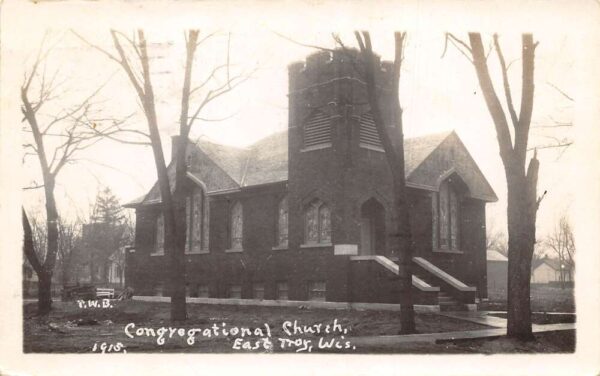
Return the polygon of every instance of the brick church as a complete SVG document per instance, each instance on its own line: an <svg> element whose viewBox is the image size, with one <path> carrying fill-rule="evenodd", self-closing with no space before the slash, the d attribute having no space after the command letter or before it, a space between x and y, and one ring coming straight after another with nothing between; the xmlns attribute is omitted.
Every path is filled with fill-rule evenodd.
<svg viewBox="0 0 600 376"><path fill-rule="evenodd" d="M389 242L392 225L392 183L388 165L367 103L365 86L356 70L356 51L315 52L304 61L289 65L289 130L271 135L246 148L230 147L201 140L188 142L188 170L186 277L188 296L198 297L273 300L384 303L399 303L398 253ZM486 241L485 206L498 198L456 133L448 132L405 139L405 171L409 197L413 250L413 288L416 305L470 304L486 296ZM158 186L154 185L146 195L126 205L137 210L135 249L128 255L127 280L137 295L167 295L163 227ZM392 63L381 62L377 81L381 91L382 111L386 122L392 126L390 87ZM168 168L174 175L174 164Z"/></svg>

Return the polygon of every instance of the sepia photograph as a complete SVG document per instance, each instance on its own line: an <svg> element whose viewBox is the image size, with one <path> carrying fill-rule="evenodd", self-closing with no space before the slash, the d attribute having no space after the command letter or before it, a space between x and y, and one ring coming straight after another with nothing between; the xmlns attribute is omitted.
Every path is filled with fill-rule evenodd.
<svg viewBox="0 0 600 376"><path fill-rule="evenodd" d="M8 1L1 4L1 96L0 144L3 201L2 286L4 348L19 355L0 358L1 374L76 374L84 359L50 365L71 354L88 354L91 362L110 368L133 359L128 354L187 355L219 371L248 362L273 365L269 372L298 373L302 367L331 374L468 374L459 368L443 367L451 359L474 364L473 354L493 356L472 374L593 374L599 372L598 187L598 31L593 20L600 18L600 3L592 0L573 3L553 2L545 9L537 2L513 2L510 7L474 2L355 2L268 2ZM191 370L165 356L148 358L143 374L189 374ZM533 354L548 356L548 361L513 369L501 356L520 354L514 365L526 363ZM333 364L315 354L348 363L334 371Z"/></svg>

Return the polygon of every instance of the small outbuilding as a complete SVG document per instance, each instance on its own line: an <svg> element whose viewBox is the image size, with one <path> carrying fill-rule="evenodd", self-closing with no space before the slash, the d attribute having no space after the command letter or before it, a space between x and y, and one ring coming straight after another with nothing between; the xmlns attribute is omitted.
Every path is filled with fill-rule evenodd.
<svg viewBox="0 0 600 376"><path fill-rule="evenodd" d="M507 276L508 258L500 252L493 250L487 250L487 281L488 291L505 291L507 288Z"/></svg>

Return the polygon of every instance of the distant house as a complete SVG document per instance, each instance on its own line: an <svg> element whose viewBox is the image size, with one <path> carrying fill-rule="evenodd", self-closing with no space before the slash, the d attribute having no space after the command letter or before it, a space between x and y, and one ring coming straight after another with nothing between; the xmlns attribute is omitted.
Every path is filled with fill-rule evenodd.
<svg viewBox="0 0 600 376"><path fill-rule="evenodd" d="M572 282L572 273L569 269L567 263L560 263L559 260L548 258L548 257L533 261L532 266L531 283L544 284L555 282Z"/></svg>
<svg viewBox="0 0 600 376"><path fill-rule="evenodd" d="M493 250L487 250L487 282L488 290L505 291L507 288L507 283L508 261L507 257L497 251Z"/></svg>
<svg viewBox="0 0 600 376"><path fill-rule="evenodd" d="M125 277L124 271L125 267L125 247L121 247L108 257L108 275L107 280L109 285L116 287L124 287Z"/></svg>
<svg viewBox="0 0 600 376"><path fill-rule="evenodd" d="M289 69L289 130L266 137L247 148L235 148L200 140L190 141L186 149L189 166L187 174L185 277L190 297L278 300L399 303L398 250L393 244L395 235L392 178L366 97L365 87L345 51L312 54L306 61L292 64ZM405 171L413 241L413 288L416 304L436 304L449 296L463 303L471 303L487 294L485 214L486 203L498 200L494 192L456 132L445 132L405 140ZM167 292L168 281L164 226L159 188L156 183L145 195L125 206L136 209L135 251L128 256L126 278L138 295L160 295ZM393 124L393 97L382 94L384 124ZM383 64L377 79L383 89L389 91L392 71L388 62ZM169 176L174 177L175 166L172 162L168 168ZM397 128L386 127L391 133Z"/></svg>

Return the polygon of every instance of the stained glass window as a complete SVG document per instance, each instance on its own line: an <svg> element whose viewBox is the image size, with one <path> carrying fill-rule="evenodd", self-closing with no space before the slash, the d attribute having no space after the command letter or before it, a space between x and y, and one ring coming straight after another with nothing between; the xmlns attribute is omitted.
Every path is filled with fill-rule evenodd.
<svg viewBox="0 0 600 376"><path fill-rule="evenodd" d="M156 223L156 239L155 250L154 254L164 254L164 239L165 233L164 222L164 218L162 213L160 213L157 218Z"/></svg>
<svg viewBox="0 0 600 376"><path fill-rule="evenodd" d="M432 225L433 233L433 242L434 248L441 250L458 250L460 246L460 199L455 189L451 186L449 181L445 181L440 184L439 192L432 197L433 215L433 221Z"/></svg>
<svg viewBox="0 0 600 376"><path fill-rule="evenodd" d="M452 249L456 250L459 246L459 240L458 242L459 236L458 231L459 225L458 220L459 216L458 214L459 210L458 206L458 201L456 193L454 190L450 190L450 236L451 242L450 244Z"/></svg>
<svg viewBox="0 0 600 376"><path fill-rule="evenodd" d="M208 249L208 207L205 192L201 189L197 187L186 199L186 239L185 252L199 252L204 249Z"/></svg>
<svg viewBox="0 0 600 376"><path fill-rule="evenodd" d="M278 211L278 217L277 238L277 242L278 246L283 247L288 247L288 204L287 197L285 197L279 202Z"/></svg>
<svg viewBox="0 0 600 376"><path fill-rule="evenodd" d="M305 244L327 244L331 243L331 212L328 206L319 200L315 200L308 205L305 212L305 224L306 228L305 233Z"/></svg>
<svg viewBox="0 0 600 376"><path fill-rule="evenodd" d="M439 239L441 248L448 247L449 243L449 203L449 192L448 185L446 181L445 181L440 185L439 196L440 235Z"/></svg>
<svg viewBox="0 0 600 376"><path fill-rule="evenodd" d="M203 193L201 189L197 189L193 191L192 200L192 210L190 218L191 220L192 235L191 238L191 246L192 252L199 252L201 248L202 244L202 222L203 218L202 214L204 203L204 197Z"/></svg>
<svg viewBox="0 0 600 376"><path fill-rule="evenodd" d="M243 217L242 206L240 202L236 202L232 207L231 212L231 226L230 224L231 232L231 249L242 249L243 223Z"/></svg>
<svg viewBox="0 0 600 376"><path fill-rule="evenodd" d="M320 243L331 243L331 215L329 207L325 205L322 205L319 210L319 237Z"/></svg>

